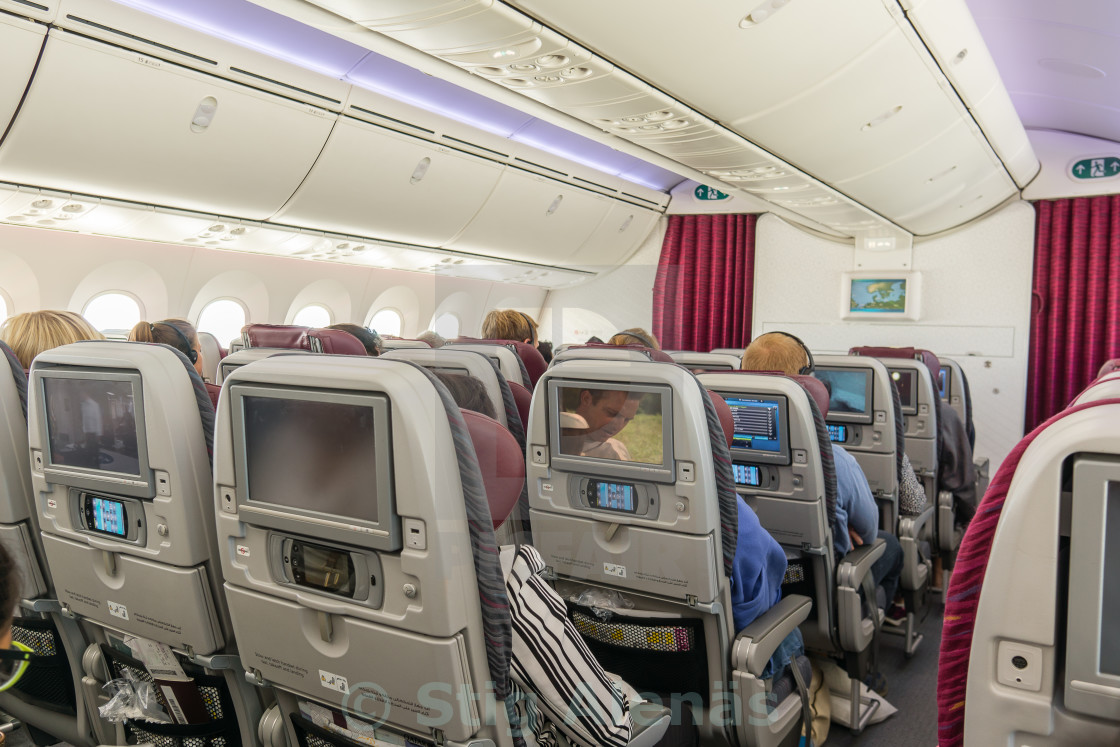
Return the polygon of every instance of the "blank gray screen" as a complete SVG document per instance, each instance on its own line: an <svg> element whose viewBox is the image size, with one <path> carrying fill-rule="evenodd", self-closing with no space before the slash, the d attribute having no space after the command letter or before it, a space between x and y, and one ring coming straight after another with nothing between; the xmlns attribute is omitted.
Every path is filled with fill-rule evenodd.
<svg viewBox="0 0 1120 747"><path fill-rule="evenodd" d="M378 522L375 419L372 406L254 396L244 396L243 400L249 500L256 502L275 504L359 520Z"/></svg>
<svg viewBox="0 0 1120 747"><path fill-rule="evenodd" d="M1103 590L1101 611L1100 672L1120 676L1120 483L1109 481L1107 488L1105 527L1104 539Z"/></svg>

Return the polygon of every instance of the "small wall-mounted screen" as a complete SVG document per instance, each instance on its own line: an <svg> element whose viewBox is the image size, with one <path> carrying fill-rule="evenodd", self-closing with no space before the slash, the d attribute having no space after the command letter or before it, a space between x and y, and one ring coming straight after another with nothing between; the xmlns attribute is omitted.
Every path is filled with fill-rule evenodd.
<svg viewBox="0 0 1120 747"><path fill-rule="evenodd" d="M92 530L120 537L126 537L128 528L126 523L124 506L122 502L101 497L93 496L89 498L92 510Z"/></svg>
<svg viewBox="0 0 1120 747"><path fill-rule="evenodd" d="M760 466L737 463L733 463L732 468L733 476L735 484L744 486L757 487L761 485L761 471Z"/></svg>
<svg viewBox="0 0 1120 747"><path fill-rule="evenodd" d="M635 486L631 484L601 481L591 481L588 486L593 500L594 507L601 509L634 513L637 509L635 490Z"/></svg>
<svg viewBox="0 0 1120 747"><path fill-rule="evenodd" d="M386 438L389 434L376 432L372 406L335 402L260 396L243 396L244 430L249 499L255 502L283 505L324 514L374 522L378 521L376 448L378 438Z"/></svg>
<svg viewBox="0 0 1120 747"><path fill-rule="evenodd" d="M620 387L584 388L562 386L557 388L559 393L559 454L563 456L613 460L660 466L665 463L663 395L656 391L643 391Z"/></svg>
<svg viewBox="0 0 1120 747"><path fill-rule="evenodd" d="M897 369L889 368L889 373L898 390L903 411L907 414L915 414L917 410L917 371L912 369Z"/></svg>
<svg viewBox="0 0 1120 747"><path fill-rule="evenodd" d="M813 375L824 384L829 392L829 416L846 413L861 415L868 415L871 405L870 398L872 370L868 369L850 369L817 367Z"/></svg>
<svg viewBox="0 0 1120 747"><path fill-rule="evenodd" d="M81 378L44 376L42 380L50 461L53 466L65 466L110 473L141 476L133 386L131 382L99 378Z"/></svg>
<svg viewBox="0 0 1120 747"><path fill-rule="evenodd" d="M847 441L848 427L844 425L837 425L829 424L827 426L829 433L830 441L834 443L844 443Z"/></svg>
<svg viewBox="0 0 1120 747"><path fill-rule="evenodd" d="M889 278L871 279L853 278L851 282L849 308L851 312L868 313L877 313L887 315L902 315L906 313L908 280L904 278Z"/></svg>

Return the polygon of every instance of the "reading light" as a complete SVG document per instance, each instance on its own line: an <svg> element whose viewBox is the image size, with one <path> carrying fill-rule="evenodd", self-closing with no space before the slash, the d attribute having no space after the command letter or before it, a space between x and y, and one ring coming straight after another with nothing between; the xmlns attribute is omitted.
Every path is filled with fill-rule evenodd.
<svg viewBox="0 0 1120 747"><path fill-rule="evenodd" d="M516 55L516 50L510 49L505 49L503 50L499 50L494 52L492 56L496 59L499 59Z"/></svg>

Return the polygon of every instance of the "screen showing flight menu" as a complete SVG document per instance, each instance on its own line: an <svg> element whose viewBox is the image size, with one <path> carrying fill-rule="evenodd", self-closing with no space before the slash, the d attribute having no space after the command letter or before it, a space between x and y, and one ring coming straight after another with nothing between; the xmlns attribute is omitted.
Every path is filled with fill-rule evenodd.
<svg viewBox="0 0 1120 747"><path fill-rule="evenodd" d="M725 400L731 409L734 423L734 433L731 448L761 452L778 453L782 452L780 412L779 403L775 400L761 398L728 396Z"/></svg>

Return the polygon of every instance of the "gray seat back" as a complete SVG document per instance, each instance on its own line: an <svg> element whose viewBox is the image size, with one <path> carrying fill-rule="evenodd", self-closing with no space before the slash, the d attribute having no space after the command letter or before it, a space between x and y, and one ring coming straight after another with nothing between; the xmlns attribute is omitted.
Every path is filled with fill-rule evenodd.
<svg viewBox="0 0 1120 747"><path fill-rule="evenodd" d="M222 596L213 513L210 453L214 411L200 377L182 354L164 345L121 342L82 342L56 348L39 355L32 366L29 393L29 440L33 482L46 556L59 598L73 613L107 627L206 655L222 651L230 641L230 627Z"/></svg>
<svg viewBox="0 0 1120 747"><path fill-rule="evenodd" d="M899 468L898 437L892 380L886 366L880 360L863 356L815 355L816 366L814 376L832 387L827 420L831 441L842 445L858 462L879 505L883 528L894 533L897 518Z"/></svg>
<svg viewBox="0 0 1120 747"><path fill-rule="evenodd" d="M717 353L701 353L685 351L673 351L668 353L676 363L695 371L739 370L741 361L740 357L732 355Z"/></svg>
<svg viewBox="0 0 1120 747"><path fill-rule="evenodd" d="M511 745L506 709L492 707L509 693L510 619L491 520L475 450L458 407L431 373L411 362L387 358L276 356L235 370L225 382L217 426L215 487L227 595L237 635L254 643L241 652L245 668L281 691L289 716L298 697L380 720L392 731L440 743L459 744L489 740L498 745Z"/></svg>
<svg viewBox="0 0 1120 747"><path fill-rule="evenodd" d="M385 351L405 349L431 349L430 345L424 341L412 339L392 338L382 337L382 349Z"/></svg>
<svg viewBox="0 0 1120 747"><path fill-rule="evenodd" d="M481 342L467 342L449 341L442 349L467 350L483 354L496 363L500 372L507 380L521 384L531 390L533 387L526 369L521 359L513 349L504 345Z"/></svg>
<svg viewBox="0 0 1120 747"><path fill-rule="evenodd" d="M246 348L229 354L220 362L217 368L215 384L221 385L231 372L244 365L276 355L312 355L309 351L281 348Z"/></svg>
<svg viewBox="0 0 1120 747"><path fill-rule="evenodd" d="M476 351L457 348L421 349L398 349L384 353L382 357L389 359L410 361L436 372L474 376L482 382L500 423L507 423L507 417L517 418L515 406L512 412L507 412L506 401L502 385L506 380L499 372L497 363L486 355ZM504 389L508 391L508 383Z"/></svg>
<svg viewBox="0 0 1120 747"><path fill-rule="evenodd" d="M218 366L222 358L220 345L215 336L207 332L199 331L197 333L202 353L202 357L204 366L203 375L205 381L216 383L220 383L217 378Z"/></svg>

